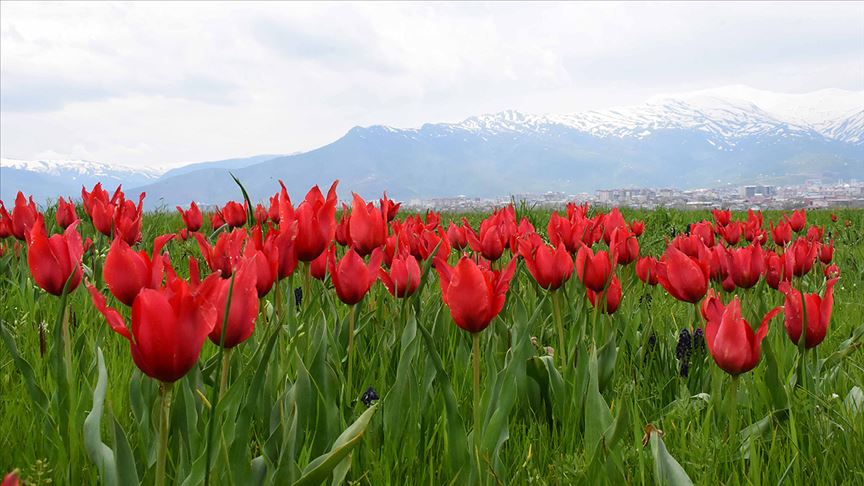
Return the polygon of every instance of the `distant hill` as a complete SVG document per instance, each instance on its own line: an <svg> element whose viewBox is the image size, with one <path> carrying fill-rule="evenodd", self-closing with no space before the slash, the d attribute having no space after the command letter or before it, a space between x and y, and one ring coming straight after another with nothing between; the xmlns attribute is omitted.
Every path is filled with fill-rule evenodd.
<svg viewBox="0 0 864 486"><path fill-rule="evenodd" d="M280 178L297 201L312 184L328 185L334 179L341 179L340 196L347 197L353 190L369 198L384 192L401 200L458 195L495 196L511 193L561 191L572 193L617 186L662 186L684 188L759 181L789 183L812 177L833 178L864 178L864 93L830 89L804 94L783 94L756 90L741 85L710 90L656 96L641 105L569 114L534 115L511 111L468 118L462 122L426 124L419 128L399 129L385 126L355 127L338 140L313 151L285 156L264 156L246 165L226 161L188 166L145 181L132 191L146 190L148 207L172 206L194 200L206 204L239 197L239 191L227 173L229 169L240 178L254 200L262 200L276 192Z"/></svg>

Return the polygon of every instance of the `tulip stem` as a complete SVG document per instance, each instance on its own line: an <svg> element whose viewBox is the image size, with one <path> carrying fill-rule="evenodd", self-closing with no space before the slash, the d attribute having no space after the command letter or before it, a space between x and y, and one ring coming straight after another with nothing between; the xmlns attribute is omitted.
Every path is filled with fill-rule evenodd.
<svg viewBox="0 0 864 486"><path fill-rule="evenodd" d="M212 406L210 418L207 425L207 439L205 453L205 467L204 482L205 486L209 486L211 462L212 445L213 429L214 423L217 419L217 405L222 393L220 389L213 388L211 391L211 402ZM224 345L227 326L233 292L234 283L236 276L236 272L233 272L231 277L223 313L223 319L221 325L221 329L218 354L222 360L226 351Z"/></svg>
<svg viewBox="0 0 864 486"><path fill-rule="evenodd" d="M474 437L476 453L479 461L479 453L481 441L481 417L480 410L481 406L480 381L480 333L472 333L472 346L473 368L473 401L474 423Z"/></svg>
<svg viewBox="0 0 864 486"><path fill-rule="evenodd" d="M303 299L309 301L311 294L311 262L303 262L303 277L302 294L305 299Z"/></svg>
<svg viewBox="0 0 864 486"><path fill-rule="evenodd" d="M223 350L222 363L219 390L219 399L221 400L224 396L227 389L229 375L230 369L230 360L231 352L233 348L227 348Z"/></svg>
<svg viewBox="0 0 864 486"><path fill-rule="evenodd" d="M728 396L728 431L727 435L730 440L735 438L737 435L737 421L738 417L737 402L737 395L739 384L739 376L732 376L732 379Z"/></svg>
<svg viewBox="0 0 864 486"><path fill-rule="evenodd" d="M807 322L807 315L806 300L804 297L804 293L802 291L801 296L802 311L801 314L802 319L800 336L797 344L798 346L799 359L798 366L798 386L807 390L806 383L806 355L807 351L806 346Z"/></svg>
<svg viewBox="0 0 864 486"><path fill-rule="evenodd" d="M347 399L352 392L352 378L353 368L352 363L354 343L354 334L356 314L355 314L357 306L352 304L349 308L349 327L348 338L347 361L347 372L346 397ZM349 400L349 407L351 403Z"/></svg>
<svg viewBox="0 0 864 486"><path fill-rule="evenodd" d="M565 352L566 346L565 334L560 307L560 298L559 291L557 290L551 292L553 316L557 328L559 340L559 351L561 358L561 362L567 364L566 356L568 354Z"/></svg>
<svg viewBox="0 0 864 486"><path fill-rule="evenodd" d="M275 283L274 293L274 297L276 309L277 322L280 324L282 323L283 310L282 309L282 298L280 288L280 280L277 275Z"/></svg>
<svg viewBox="0 0 864 486"><path fill-rule="evenodd" d="M156 472L154 485L158 486L164 486L166 478L166 462L168 445L170 413L173 383L161 382L160 389L161 401L159 423L159 444L157 450Z"/></svg>

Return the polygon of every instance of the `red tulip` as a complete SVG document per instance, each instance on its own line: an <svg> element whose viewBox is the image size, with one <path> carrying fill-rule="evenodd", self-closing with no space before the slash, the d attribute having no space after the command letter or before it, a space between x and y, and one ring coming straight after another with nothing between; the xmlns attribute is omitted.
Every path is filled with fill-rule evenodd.
<svg viewBox="0 0 864 486"><path fill-rule="evenodd" d="M606 286L612 272L612 264L609 255L606 251L600 250L595 255L589 246L582 246L578 252L575 261L575 268L578 278L588 288L596 292L602 291Z"/></svg>
<svg viewBox="0 0 864 486"><path fill-rule="evenodd" d="M511 253L514 257L518 255L520 241L527 240L533 237L537 237L535 229L533 225L528 218L523 217L520 221L514 232L510 234L508 246L511 250Z"/></svg>
<svg viewBox="0 0 864 486"><path fill-rule="evenodd" d="M748 218L744 228L744 233L745 239L749 242L755 242L764 243L766 239L766 233L762 226L763 224L763 219L761 211L753 212L752 210L748 210Z"/></svg>
<svg viewBox="0 0 864 486"><path fill-rule="evenodd" d="M215 324L208 336L212 343L219 345L221 341L225 348L232 348L248 339L254 331L258 313L257 266L256 261L258 256L253 254L251 258L245 258L239 263L233 279L233 288L231 279L217 278L209 278L203 282L198 291L202 295L213 305L217 312ZM225 322L225 310L226 302L229 306L227 322ZM225 330L224 343L222 339L222 330L224 324ZM230 289L230 302L227 301Z"/></svg>
<svg viewBox="0 0 864 486"><path fill-rule="evenodd" d="M199 231L203 224L203 219L202 214L195 201L192 201L188 210L184 211L180 205L176 207L177 211L179 212L186 227L189 232L194 232Z"/></svg>
<svg viewBox="0 0 864 486"><path fill-rule="evenodd" d="M824 340L829 325L833 304L833 289L838 279L833 277L827 283L824 298L815 293L804 294L803 298L806 311L806 326L805 347L808 349L816 346ZM791 286L790 282L781 282L779 289L785 296L784 308L785 312L785 328L790 339L795 345L799 342L802 328L805 324L802 320L802 294Z"/></svg>
<svg viewBox="0 0 864 486"><path fill-rule="evenodd" d="M617 276L613 275L608 288L605 292L605 305L601 305L600 309L601 313L608 314L613 314L617 309L619 307L622 296L622 288L619 280ZM604 292L593 292L590 288L586 288L586 296L593 307L597 307Z"/></svg>
<svg viewBox="0 0 864 486"><path fill-rule="evenodd" d="M141 241L142 235L143 200L146 195L145 193L140 193L137 208L131 200L124 200L119 203L114 214L114 231L115 237L123 238L129 245L133 245Z"/></svg>
<svg viewBox="0 0 864 486"><path fill-rule="evenodd" d="M374 249L384 245L387 234L387 228L385 218L381 209L376 209L372 203L367 204L357 193L353 193L353 198L351 214L349 222L351 244L357 253L362 257L370 254Z"/></svg>
<svg viewBox="0 0 864 486"><path fill-rule="evenodd" d="M217 210L209 215L209 220L211 225L211 229L214 231L220 228L225 225L224 219L221 213Z"/></svg>
<svg viewBox="0 0 864 486"><path fill-rule="evenodd" d="M378 273L383 255L379 247L372 252L368 266L353 248L349 248L341 259L337 263L335 246L331 246L328 261L328 269L337 294L342 302L349 305L354 305L361 301L378 277Z"/></svg>
<svg viewBox="0 0 864 486"><path fill-rule="evenodd" d="M806 238L810 241L815 242L819 242L823 241L824 233L824 226L818 226L814 225L809 227L806 233Z"/></svg>
<svg viewBox="0 0 864 486"><path fill-rule="evenodd" d="M792 229L789 223L785 221L780 221L775 227L772 221L770 224L770 228L772 239L777 246L784 246L791 241L792 235Z"/></svg>
<svg viewBox="0 0 864 486"><path fill-rule="evenodd" d="M778 307L768 312L763 319L758 331L754 333L748 322L742 318L739 296L735 296L732 302L726 306L720 318L708 319L705 330L706 344L714 360L721 369L734 376L750 371L758 365L761 355L761 342L767 334L769 321L783 309Z"/></svg>
<svg viewBox="0 0 864 486"><path fill-rule="evenodd" d="M840 268L835 264L833 263L827 266L826 266L823 272L826 278L830 279L834 278L838 278L840 275Z"/></svg>
<svg viewBox="0 0 864 486"><path fill-rule="evenodd" d="M676 236L672 241L672 246L673 246L687 255L692 258L698 258L700 254L704 252L707 248L702 238L698 235L694 233L687 235L682 233Z"/></svg>
<svg viewBox="0 0 864 486"><path fill-rule="evenodd" d="M88 286L94 306L102 313L113 330L128 340L133 360L141 371L152 378L165 382L173 382L181 378L196 364L205 339L214 328L217 312L214 306L200 293L191 292L187 283L181 279L172 278L166 287L155 289L142 289L132 304L131 333L120 313L107 306L105 299L92 284Z"/></svg>
<svg viewBox="0 0 864 486"><path fill-rule="evenodd" d="M104 235L105 236L112 237L114 232L113 228L114 224L114 216L117 208L114 204L100 200L94 200L91 205L91 221L96 231Z"/></svg>
<svg viewBox="0 0 864 486"><path fill-rule="evenodd" d="M726 210L712 209L711 212L713 216L715 222L718 227L724 227L730 224L732 215L730 210Z"/></svg>
<svg viewBox="0 0 864 486"><path fill-rule="evenodd" d="M415 292L419 285L421 276L419 264L414 256L409 253L400 253L393 257L389 272L382 268L378 271L380 279L391 294L396 297L406 298L411 296Z"/></svg>
<svg viewBox="0 0 864 486"><path fill-rule="evenodd" d="M71 201L67 202L63 197L59 197L57 204L57 208L55 218L59 226L64 229L66 228L79 219L75 210L75 205Z"/></svg>
<svg viewBox="0 0 864 486"><path fill-rule="evenodd" d="M715 245L714 229L712 225L709 221L701 221L691 225L690 230L691 235L694 235L701 239L703 243L706 247L711 248Z"/></svg>
<svg viewBox="0 0 864 486"><path fill-rule="evenodd" d="M468 246L466 224L467 226L467 221L461 227L456 225L452 220L449 224L446 234L449 245L459 251Z"/></svg>
<svg viewBox="0 0 864 486"><path fill-rule="evenodd" d="M224 218L224 222L231 228L238 228L245 225L247 217L247 209L245 201L242 205L234 201L228 201L221 211L222 218Z"/></svg>
<svg viewBox="0 0 864 486"><path fill-rule="evenodd" d="M131 306L139 292L145 288L156 289L162 285L163 271L167 262L167 255L160 255L161 250L166 243L173 238L173 234L159 236L155 240L151 258L144 250L136 252L121 238L115 238L108 251L103 269L103 277L111 294L125 305Z"/></svg>
<svg viewBox="0 0 864 486"><path fill-rule="evenodd" d="M13 471L7 474L3 479L2 486L19 486L19 475L17 470L13 470Z"/></svg>
<svg viewBox="0 0 864 486"><path fill-rule="evenodd" d="M765 267L764 272L765 280L769 287L776 290L784 276L784 268L783 257L773 252L769 251L765 253Z"/></svg>
<svg viewBox="0 0 864 486"><path fill-rule="evenodd" d="M310 273L312 277L322 281L325 279L327 271L327 264L329 257L329 249L328 251L322 252L322 254L310 263Z"/></svg>
<svg viewBox="0 0 864 486"><path fill-rule="evenodd" d="M555 248L543 243L535 233L535 240L522 240L519 245L519 250L525 262L526 267L539 286L550 291L558 290L571 276L574 269L573 261L563 243L559 243Z"/></svg>
<svg viewBox="0 0 864 486"><path fill-rule="evenodd" d="M97 232L110 237L113 235L114 216L117 206L123 203L125 197L122 191L122 186L118 186L114 193L109 199L108 192L102 188L99 182L94 187L92 191L88 193L84 187L82 187L82 200L86 214L90 217L92 223Z"/></svg>
<svg viewBox="0 0 864 486"><path fill-rule="evenodd" d="M296 209L295 216L298 223L295 245L297 260L305 262L310 262L319 256L327 247L333 239L335 231L335 207L337 198L336 193L337 179L330 188L326 200L317 185L308 192L305 199Z"/></svg>
<svg viewBox="0 0 864 486"><path fill-rule="evenodd" d="M268 210L268 218L275 223L278 224L280 220L279 203L279 195L278 193L275 195L270 197L269 200L270 202Z"/></svg>
<svg viewBox="0 0 864 486"><path fill-rule="evenodd" d="M107 191L103 189L101 183L97 183L91 192L87 192L85 187L82 186L81 194L85 213L92 219L93 202L99 201L114 205L119 199L123 198L122 186L118 186L110 199Z"/></svg>
<svg viewBox="0 0 864 486"><path fill-rule="evenodd" d="M817 257L818 245L803 238L798 238L793 242L784 255L787 274L792 274L799 277L809 273Z"/></svg>
<svg viewBox="0 0 864 486"><path fill-rule="evenodd" d="M287 218L281 218L280 228L276 229L271 225L269 225L268 240L272 234L273 242L273 247L278 251L278 279L281 280L288 277L293 274L297 266L298 261L295 246L297 235L297 230L298 222L295 220L290 220Z"/></svg>
<svg viewBox="0 0 864 486"><path fill-rule="evenodd" d="M224 232L219 234L215 246L211 246L205 237L200 233L194 233L203 257L211 271L220 272L222 278L227 278L231 276L236 264L241 258L244 245L248 235L244 229L236 228L230 232Z"/></svg>
<svg viewBox="0 0 864 486"><path fill-rule="evenodd" d="M644 221L640 220L633 220L630 224L631 231L637 238L643 234L645 225Z"/></svg>
<svg viewBox="0 0 864 486"><path fill-rule="evenodd" d="M700 306L701 313L706 322L706 323L713 320L719 322L726 307L714 289L708 289L707 293Z"/></svg>
<svg viewBox="0 0 864 486"><path fill-rule="evenodd" d="M551 243L556 246L562 243L571 254L576 253L581 245L581 235L575 234L573 225L569 219L559 216L557 212L553 212L549 220L547 227L547 234Z"/></svg>
<svg viewBox="0 0 864 486"><path fill-rule="evenodd" d="M21 241L25 241L29 232L36 222L37 218L39 214L31 195L29 198L29 204L22 192L18 191L15 203L12 213L11 218L11 226L12 232L16 239Z"/></svg>
<svg viewBox="0 0 864 486"><path fill-rule="evenodd" d="M244 251L244 258L248 260L255 257L256 267L256 288L259 299L265 297L272 288L278 276L279 264L279 249L274 245L275 236L274 232L269 232L266 239L262 239L262 230L259 224L252 230L252 238L247 239Z"/></svg>
<svg viewBox="0 0 864 486"><path fill-rule="evenodd" d="M573 254L577 253L582 244L590 246L597 242L602 236L602 225L598 224L599 220L588 219L581 215L581 211L568 211L571 215L568 219L553 213L547 226L547 233L552 244L557 246L558 243L563 243L569 252Z"/></svg>
<svg viewBox="0 0 864 486"><path fill-rule="evenodd" d="M617 264L622 265L626 265L636 260L639 255L639 246L638 241L635 235L625 228L620 227L613 230L610 242L610 251Z"/></svg>
<svg viewBox="0 0 864 486"><path fill-rule="evenodd" d="M415 237L410 234L411 230L406 228L397 219L390 224L394 232L385 239L383 262L389 267L392 263L394 256L400 253L408 253L414 255L417 260L417 256L412 251L411 242Z"/></svg>
<svg viewBox="0 0 864 486"><path fill-rule="evenodd" d="M717 226L718 233L723 237L727 244L732 245L736 245L741 237L742 228L742 224L738 222L732 222L724 226Z"/></svg>
<svg viewBox="0 0 864 486"><path fill-rule="evenodd" d="M257 225L262 225L266 223L268 218L268 214L267 209L265 209L263 205L257 204L254 210L254 220Z"/></svg>
<svg viewBox="0 0 864 486"><path fill-rule="evenodd" d="M761 246L756 243L746 247L729 250L727 256L728 273L731 277L736 286L747 289L752 287L758 282L764 271L764 258Z"/></svg>
<svg viewBox="0 0 864 486"><path fill-rule="evenodd" d="M649 257L643 257L638 259L635 269L637 276L644 284L655 285L658 283L657 270L657 262L656 258L648 256Z"/></svg>
<svg viewBox="0 0 864 486"><path fill-rule="evenodd" d="M54 234L49 239L44 226L44 222L41 215L37 215L31 229L26 236L26 240L28 248L27 259L30 272L36 284L48 293L58 296L62 294L66 281L71 277L68 289L69 294L75 290L80 283L82 275L82 266L83 246L81 237L77 230L77 222L66 228L63 234Z"/></svg>
<svg viewBox="0 0 864 486"><path fill-rule="evenodd" d="M707 250L702 251L704 256L695 261L673 246L669 246L666 251L660 263L657 267L658 273L658 280L668 293L679 300L692 303L697 302L706 294L710 272Z"/></svg>
<svg viewBox="0 0 864 486"><path fill-rule="evenodd" d="M336 226L334 237L336 242L343 247L351 246L350 224L351 214L347 206L343 202L341 215L339 221Z"/></svg>
<svg viewBox="0 0 864 486"><path fill-rule="evenodd" d="M473 251L478 253L488 260L495 261L501 257L505 248L509 243L509 234L505 229L504 225L500 224L500 218L496 213L481 222L479 234L475 234L469 227L466 233L470 246Z"/></svg>
<svg viewBox="0 0 864 486"><path fill-rule="evenodd" d="M436 231L423 227L419 229L419 233L406 232L410 238L411 252L418 260L425 260L431 257L433 252L437 248L437 255L446 257L450 254L451 249L444 233L440 228ZM435 266L437 259L432 261Z"/></svg>
<svg viewBox="0 0 864 486"><path fill-rule="evenodd" d="M463 256L455 267L450 267L444 259L439 259L435 268L439 275L443 301L449 307L451 316L458 327L472 333L480 332L488 326L493 318L498 315L503 308L510 282L514 274L516 266L515 258L500 272L480 268L470 257Z"/></svg>
<svg viewBox="0 0 864 486"><path fill-rule="evenodd" d="M732 278L731 275L727 275L727 277L723 279L721 283L721 287L727 292L734 292L736 288L735 282Z"/></svg>
<svg viewBox="0 0 864 486"><path fill-rule="evenodd" d="M830 217L832 222L837 222L838 218L836 214L835 213L831 213Z"/></svg>
<svg viewBox="0 0 864 486"><path fill-rule="evenodd" d="M621 228L628 229L627 224L619 209L616 207L611 209L609 213L603 216L602 221L604 230L603 235L604 241L608 244L610 243L613 231L617 228Z"/></svg>
<svg viewBox="0 0 864 486"><path fill-rule="evenodd" d="M806 213L804 209L793 211L792 215L787 219L790 225L792 230L797 233L801 231L806 225Z"/></svg>
<svg viewBox="0 0 864 486"><path fill-rule="evenodd" d="M6 209L4 204L2 200L0 200L0 239L4 239L9 237L13 235L12 226L12 220L11 216Z"/></svg>
<svg viewBox="0 0 864 486"><path fill-rule="evenodd" d="M385 192L382 199L379 200L379 207L381 208L382 216L386 224L393 220L396 216L401 206L401 203L396 203L388 198L386 192Z"/></svg>
<svg viewBox="0 0 864 486"><path fill-rule="evenodd" d="M834 243L833 238L828 245L822 243L819 247L819 258L822 263L827 265L832 261L834 252Z"/></svg>

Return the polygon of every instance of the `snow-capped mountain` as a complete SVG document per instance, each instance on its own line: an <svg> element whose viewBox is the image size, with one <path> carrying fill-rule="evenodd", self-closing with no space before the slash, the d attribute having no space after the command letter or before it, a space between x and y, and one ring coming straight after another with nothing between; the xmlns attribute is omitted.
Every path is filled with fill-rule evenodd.
<svg viewBox="0 0 864 486"><path fill-rule="evenodd" d="M448 196L459 194L481 196L554 190L573 192L628 185L689 187L761 181L778 183L793 182L813 177L840 178L864 178L864 93L831 89L802 94L773 93L742 86L731 87L655 96L639 105L573 113L536 115L510 111L471 117L457 123L430 123L417 128L396 128L380 125L352 128L341 138L314 151L286 156L270 156L189 166L143 183L139 189L126 182L124 188L147 191L149 206L169 206L194 199L203 203L216 203L237 195L235 185L226 172L230 169L242 180L253 199L261 199L275 192L278 178L284 180L292 194L305 192L311 184L328 184L338 178L342 195L354 191L373 197L385 190L396 198ZM2 195L8 199L10 170L39 175L27 168L7 169L4 161ZM82 172L107 174L107 169L88 168Z"/></svg>
<svg viewBox="0 0 864 486"><path fill-rule="evenodd" d="M8 168L57 176L63 176L76 178L81 177L98 177L115 178L121 180L134 179L139 178L144 180L159 178L165 171L158 168L138 168L85 160L67 160L61 159L39 160L26 160L6 158L1 158L0 165L4 168Z"/></svg>
<svg viewBox="0 0 864 486"><path fill-rule="evenodd" d="M697 130L706 134L711 143L718 148L733 146L735 139L757 136L813 137L819 135L835 140L856 143L861 141L864 92L852 92L841 90L823 90L807 94L781 94L752 89L745 86L733 86L712 90L705 90L673 95L656 95L643 104L569 114L528 115L513 110L469 118L460 123L443 125L453 130L465 130L476 133L526 132L545 133L562 128L576 130L597 137L644 138L657 130Z"/></svg>
<svg viewBox="0 0 864 486"><path fill-rule="evenodd" d="M148 184L157 180L164 171L157 168L138 168L85 160L65 160L61 159L41 160L23 160L3 157L0 161L0 170L3 174L0 178L0 192L3 200L11 200L19 189L33 195L36 200L43 201L61 196L79 196L82 185L89 187L99 182L109 187L122 184L128 187Z"/></svg>

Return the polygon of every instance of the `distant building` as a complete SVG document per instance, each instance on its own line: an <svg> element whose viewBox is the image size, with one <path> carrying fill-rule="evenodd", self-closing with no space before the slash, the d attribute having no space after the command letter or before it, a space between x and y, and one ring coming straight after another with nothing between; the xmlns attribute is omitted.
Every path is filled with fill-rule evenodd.
<svg viewBox="0 0 864 486"><path fill-rule="evenodd" d="M740 197L747 199L761 197L766 197L773 196L776 192L775 186L765 185L746 185L741 188Z"/></svg>

